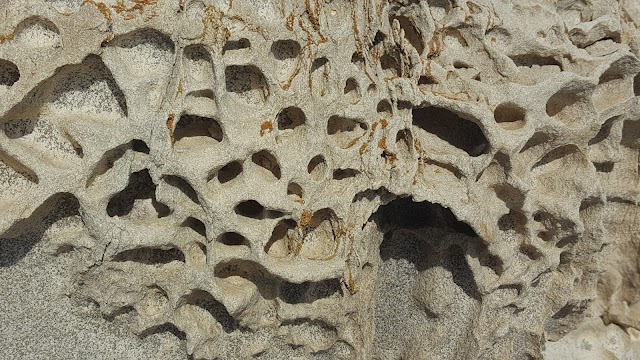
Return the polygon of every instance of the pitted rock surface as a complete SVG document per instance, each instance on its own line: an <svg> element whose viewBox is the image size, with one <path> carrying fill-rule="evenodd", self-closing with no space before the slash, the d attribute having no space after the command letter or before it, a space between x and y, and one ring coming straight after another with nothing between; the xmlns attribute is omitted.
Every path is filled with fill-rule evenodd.
<svg viewBox="0 0 640 360"><path fill-rule="evenodd" d="M302 0L25 0L0 3L0 280L0 294L7 308L0 315L0 357L19 359L541 359L639 359L640 347L640 3L633 0L556 1L440 0Z"/></svg>

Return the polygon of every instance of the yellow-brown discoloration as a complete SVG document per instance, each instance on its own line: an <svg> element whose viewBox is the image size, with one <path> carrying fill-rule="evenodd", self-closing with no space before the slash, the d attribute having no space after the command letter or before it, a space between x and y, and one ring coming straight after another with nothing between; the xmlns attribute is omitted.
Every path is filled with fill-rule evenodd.
<svg viewBox="0 0 640 360"><path fill-rule="evenodd" d="M271 133L273 130L273 123L270 121L266 121L262 123L260 127L260 136L264 136L267 133Z"/></svg>
<svg viewBox="0 0 640 360"><path fill-rule="evenodd" d="M291 14L287 17L285 25L286 27L289 31L293 31L294 24L294 20L295 18L293 14Z"/></svg>
<svg viewBox="0 0 640 360"><path fill-rule="evenodd" d="M173 145L175 143L174 132L174 123L175 115L174 113L170 113L167 120L166 125L169 131L170 135L171 144Z"/></svg>
<svg viewBox="0 0 640 360"><path fill-rule="evenodd" d="M14 39L14 34L12 33L8 34L5 35L1 34L0 35L0 44L3 44L5 42L10 41Z"/></svg>
<svg viewBox="0 0 640 360"><path fill-rule="evenodd" d="M112 22L112 18L111 13L108 7L104 3L100 2L96 2L93 0L84 0L82 4L80 5L82 6L86 4L90 4L96 6L106 20L110 23Z"/></svg>
<svg viewBox="0 0 640 360"><path fill-rule="evenodd" d="M306 227L310 222L312 217L312 215L311 211L305 209L302 213L299 224L302 228Z"/></svg>

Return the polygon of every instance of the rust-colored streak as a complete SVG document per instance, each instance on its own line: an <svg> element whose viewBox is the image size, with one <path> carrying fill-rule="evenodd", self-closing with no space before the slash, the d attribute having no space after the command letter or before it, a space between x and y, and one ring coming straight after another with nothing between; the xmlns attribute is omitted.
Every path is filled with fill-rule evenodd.
<svg viewBox="0 0 640 360"><path fill-rule="evenodd" d="M289 31L293 31L294 23L294 16L292 13L287 17L285 25L286 27Z"/></svg>
<svg viewBox="0 0 640 360"><path fill-rule="evenodd" d="M112 21L111 13L108 7L104 3L100 2L96 2L93 0L84 0L82 4L80 5L82 6L85 4L90 4L96 6L97 8L108 22L111 23Z"/></svg>

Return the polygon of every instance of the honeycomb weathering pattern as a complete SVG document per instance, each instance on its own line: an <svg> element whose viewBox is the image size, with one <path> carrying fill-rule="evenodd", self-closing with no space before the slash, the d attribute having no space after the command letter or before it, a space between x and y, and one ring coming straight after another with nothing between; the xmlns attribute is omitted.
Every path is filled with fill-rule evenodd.
<svg viewBox="0 0 640 360"><path fill-rule="evenodd" d="M221 1L205 0L29 0L1 4L0 47L0 269L5 279L33 246L47 249L46 262L65 257L74 264L68 296L94 317L116 324L149 341L182 343L182 356L196 359L484 359L597 358L635 359L640 357L640 273L637 266L640 242L640 5L634 0L556 1L430 0L426 1L320 0ZM23 252L11 250L29 244Z"/></svg>

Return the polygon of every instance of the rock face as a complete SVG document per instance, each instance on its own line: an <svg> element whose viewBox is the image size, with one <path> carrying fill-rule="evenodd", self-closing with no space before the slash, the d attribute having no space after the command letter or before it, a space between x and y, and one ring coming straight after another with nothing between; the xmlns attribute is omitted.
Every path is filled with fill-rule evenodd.
<svg viewBox="0 0 640 360"><path fill-rule="evenodd" d="M0 357L20 359L182 359L639 359L640 353L640 4L633 0L556 1L430 0L426 1L318 0L222 1L208 0L30 0L2 2L0 32L0 293L5 309L0 317Z"/></svg>

